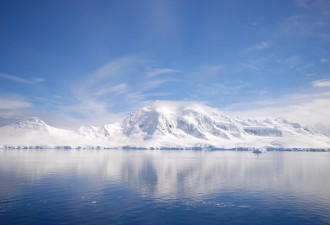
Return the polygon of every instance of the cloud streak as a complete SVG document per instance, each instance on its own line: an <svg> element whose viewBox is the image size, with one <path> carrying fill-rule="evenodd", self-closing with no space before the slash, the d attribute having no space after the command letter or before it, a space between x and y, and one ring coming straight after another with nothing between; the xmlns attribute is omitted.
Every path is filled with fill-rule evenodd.
<svg viewBox="0 0 330 225"><path fill-rule="evenodd" d="M147 72L147 76L149 77L153 77L158 76L164 74L172 73L176 73L180 71L177 70L168 68L157 68L159 69L155 69L151 71Z"/></svg>
<svg viewBox="0 0 330 225"><path fill-rule="evenodd" d="M75 98L76 103L58 107L63 112L67 112L79 115L88 120L95 118L108 118L118 112L125 113L145 104L160 96L168 96L170 93L159 92L158 88L169 82L179 82L180 80L172 78L168 76L161 78L158 77L159 75L180 72L177 69L159 68L153 69L154 61L148 60L141 56L130 56L114 60L109 62L95 71L88 74L77 82L72 88L73 97Z"/></svg>
<svg viewBox="0 0 330 225"><path fill-rule="evenodd" d="M32 105L28 102L22 100L16 99L10 99L0 98L0 110L6 110L19 109L31 107Z"/></svg>
<svg viewBox="0 0 330 225"><path fill-rule="evenodd" d="M30 110L33 106L31 103L27 101L22 98L15 96L1 96L0 99L0 126L6 125L14 121L19 118L26 117L28 114L28 110Z"/></svg>
<svg viewBox="0 0 330 225"><path fill-rule="evenodd" d="M296 4L300 7L303 8L308 9L309 7L307 0L296 0Z"/></svg>
<svg viewBox="0 0 330 225"><path fill-rule="evenodd" d="M322 58L321 57L320 62L325 64L326 63L330 62L330 58Z"/></svg>
<svg viewBox="0 0 330 225"><path fill-rule="evenodd" d="M330 80L319 80L312 82L312 86L315 87L330 87Z"/></svg>
<svg viewBox="0 0 330 225"><path fill-rule="evenodd" d="M45 80L41 78L34 78L26 79L16 76L8 74L0 73L0 78L1 78L9 80L20 83L29 84L33 85L39 83L44 82Z"/></svg>
<svg viewBox="0 0 330 225"><path fill-rule="evenodd" d="M77 113L86 117L98 117L108 115L108 109L112 103L110 103L103 98L107 95L105 94L117 93L123 90L128 87L123 84L119 84L114 86L104 87L104 83L114 83L120 81L125 78L131 73L140 65L146 63L146 60L140 57L134 56L129 57L121 58L110 62L101 67L95 71L89 74L79 82L72 87L72 91L74 96L78 102L78 104L71 105L62 107L63 110L71 111Z"/></svg>
<svg viewBox="0 0 330 225"><path fill-rule="evenodd" d="M252 46L244 51L247 52L260 51L268 48L269 46L270 45L266 42L262 42L262 43Z"/></svg>
<svg viewBox="0 0 330 225"><path fill-rule="evenodd" d="M101 89L94 94L98 96L102 95L114 93L115 94L122 94L126 92L127 92L127 84L125 83L121 83L123 84L120 84L113 86Z"/></svg>
<svg viewBox="0 0 330 225"><path fill-rule="evenodd" d="M285 118L291 121L298 122L304 125L314 125L319 122L326 125L330 125L330 120L329 116L330 108L330 90L320 91L316 88L323 87L330 88L330 80L319 80L311 83L311 89L304 93L295 93L278 98L246 103L236 104L231 105L225 110L227 113L245 118L254 118L259 119L280 117Z"/></svg>

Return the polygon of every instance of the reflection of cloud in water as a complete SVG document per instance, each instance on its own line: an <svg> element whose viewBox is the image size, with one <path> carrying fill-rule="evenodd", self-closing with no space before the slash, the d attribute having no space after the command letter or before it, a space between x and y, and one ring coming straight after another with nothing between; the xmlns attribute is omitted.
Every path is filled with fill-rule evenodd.
<svg viewBox="0 0 330 225"><path fill-rule="evenodd" d="M289 192L301 197L305 194L312 194L317 198L330 202L329 179L330 163L330 153L289 152L271 152L261 155L257 155L247 152L218 151L213 152L195 151L140 151L104 150L100 151L76 150L65 151L49 150L40 151L34 150L6 150L0 150L0 170L1 174L11 173L20 178L26 178L31 182L50 177L70 176L74 173L100 183L108 184L110 183L128 184L130 189L134 190L147 197L167 199L183 197L196 199L206 197L216 192L238 191L255 192ZM106 187L96 185L98 189Z"/></svg>

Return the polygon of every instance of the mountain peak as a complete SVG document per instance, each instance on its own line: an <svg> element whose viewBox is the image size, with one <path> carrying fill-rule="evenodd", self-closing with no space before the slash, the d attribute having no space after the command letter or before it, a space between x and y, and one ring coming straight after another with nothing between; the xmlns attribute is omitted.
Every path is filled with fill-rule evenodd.
<svg viewBox="0 0 330 225"><path fill-rule="evenodd" d="M23 119L11 125L15 128L18 129L35 130L44 131L48 131L48 127L49 128L47 124L39 118L37 117L30 117Z"/></svg>
<svg viewBox="0 0 330 225"><path fill-rule="evenodd" d="M250 147L280 147L291 148L328 147L330 142L329 138L299 124L291 122L281 118L276 118L261 120L255 120L232 117L223 115L220 110L193 102L185 102L184 104L168 101L156 102L134 111L120 124L107 124L101 127L81 127L76 130L64 130L51 127L39 118L35 117L30 117L0 129L0 143L17 143L20 137L28 143L43 144L50 140L54 143L63 144L63 143L86 144L95 143L107 146L122 147L128 145L140 147L169 147L177 146L186 147L206 145L221 148Z"/></svg>
<svg viewBox="0 0 330 225"><path fill-rule="evenodd" d="M160 135L164 135L167 137L174 137L179 138L188 137L199 138L205 140L210 135L228 139L230 135L239 136L239 134L235 134L240 130L233 124L229 124L232 122L231 118L224 116L217 110L204 105L191 102L185 102L185 104L168 101L163 102L155 102L145 107L139 109L131 113L123 122L124 133L128 136L135 134L143 134L144 133L149 136L153 136L155 134Z"/></svg>
<svg viewBox="0 0 330 225"><path fill-rule="evenodd" d="M216 140L220 141L240 139L248 139L256 137L282 137L290 135L301 134L307 135L311 133L309 130L305 129L298 123L292 123L283 119L265 119L264 121L250 120L245 120L222 115L219 110L200 104L192 102L180 103L168 101L156 101L147 106L136 110L129 115L123 122L123 128L124 134L128 136L135 135L151 138L153 136L169 138L174 141L174 138L196 138L200 140Z"/></svg>

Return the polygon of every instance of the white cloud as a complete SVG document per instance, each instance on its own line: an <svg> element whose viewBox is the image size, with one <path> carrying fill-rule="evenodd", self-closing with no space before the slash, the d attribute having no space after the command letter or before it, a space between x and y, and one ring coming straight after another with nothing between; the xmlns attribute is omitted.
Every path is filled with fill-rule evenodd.
<svg viewBox="0 0 330 225"><path fill-rule="evenodd" d="M257 64L253 62L248 62L250 63L242 63L242 66L246 67L253 70L260 70L261 68L260 64L259 63Z"/></svg>
<svg viewBox="0 0 330 225"><path fill-rule="evenodd" d="M260 101L230 105L225 111L229 114L245 118L253 118L257 119L272 118L282 117L294 122L300 123L304 125L314 125L317 123L321 123L326 125L330 125L330 119L329 115L330 109L330 91L325 91L321 92L316 89L318 87L330 87L330 81L315 81L311 83L312 89L302 93L295 93L277 98Z"/></svg>
<svg viewBox="0 0 330 225"><path fill-rule="evenodd" d="M296 0L297 5L302 8L308 9L309 8L308 1L309 0Z"/></svg>
<svg viewBox="0 0 330 225"><path fill-rule="evenodd" d="M16 82L28 84L35 84L40 83L45 81L44 79L40 78L32 78L26 79L16 76L8 74L0 73L0 78L6 79L9 80Z"/></svg>
<svg viewBox="0 0 330 225"><path fill-rule="evenodd" d="M158 88L161 85L165 83L172 82L180 82L181 80L169 78L166 78L162 79L158 79L146 82L142 88L141 86L141 90L146 91Z"/></svg>
<svg viewBox="0 0 330 225"><path fill-rule="evenodd" d="M263 50L269 47L269 44L266 42L262 42L262 43L255 45L252 46L245 50L246 52L259 51Z"/></svg>
<svg viewBox="0 0 330 225"><path fill-rule="evenodd" d="M312 82L312 86L315 87L330 87L330 80L319 80Z"/></svg>
<svg viewBox="0 0 330 225"><path fill-rule="evenodd" d="M320 96L314 99L310 99L309 101L298 103L288 107L287 112L283 114L287 117L287 118L293 120L291 121L299 120L299 122L308 125L313 125L319 122L323 123L324 124L330 124L329 114L330 110L330 98L324 98Z"/></svg>
<svg viewBox="0 0 330 225"><path fill-rule="evenodd" d="M167 68L157 68L159 69L155 69L151 71L147 72L147 76L150 77L154 77L162 74L173 73L179 72L178 70Z"/></svg>
<svg viewBox="0 0 330 225"><path fill-rule="evenodd" d="M330 62L330 58L321 58L320 61L322 63L326 63Z"/></svg>
<svg viewBox="0 0 330 225"><path fill-rule="evenodd" d="M22 100L16 99L8 99L0 98L0 110L7 109L5 110L18 109L27 108L33 106L30 103Z"/></svg>
<svg viewBox="0 0 330 225"><path fill-rule="evenodd" d="M203 66L202 66L198 69L197 70L198 72L196 73L201 74L204 76L208 76L208 75L210 76L215 75L222 71L224 69L224 65L205 65Z"/></svg>
<svg viewBox="0 0 330 225"><path fill-rule="evenodd" d="M125 83L121 83L123 84L120 84L113 86L101 89L94 94L98 96L112 93L118 94L122 94L126 92L127 90L127 84Z"/></svg>
<svg viewBox="0 0 330 225"><path fill-rule="evenodd" d="M301 123L303 125L314 125L317 123L327 124L326 125L330 124L329 114L330 108L330 98L323 98L321 97L313 99L305 99L305 101L298 102L294 102L288 96L287 98L277 99L261 102L252 102L244 104L241 104L239 108L236 108L239 106L232 106L226 109L227 114L237 116L244 118L260 119L271 118L284 118L289 120L289 121Z"/></svg>
<svg viewBox="0 0 330 225"><path fill-rule="evenodd" d="M140 92L136 91L137 92L131 92L127 94L127 98L131 101L135 102L136 101L138 102L143 101L146 96L146 95Z"/></svg>
<svg viewBox="0 0 330 225"><path fill-rule="evenodd" d="M96 70L77 82L72 88L73 95L78 103L59 107L59 110L63 113L70 113L77 114L86 120L92 121L96 118L106 118L110 115L113 115L113 111L128 112L149 100L148 98L162 95L154 92L155 89L168 82L176 82L180 80L169 78L158 79L159 74L178 72L178 70L165 68L157 69L149 69L149 76L145 78L146 68L152 68L155 61L147 60L140 56L131 56L129 57L121 58L110 62Z"/></svg>
<svg viewBox="0 0 330 225"><path fill-rule="evenodd" d="M185 81L190 82L192 82L196 84L205 82L206 81L213 77L217 77L224 71L225 65L215 64L206 64L193 68L192 69L190 72L186 72L187 77L186 75Z"/></svg>
<svg viewBox="0 0 330 225"><path fill-rule="evenodd" d="M299 65L301 64L300 56L291 56L285 59L283 59L277 60L277 63L285 65L291 68L295 68Z"/></svg>
<svg viewBox="0 0 330 225"><path fill-rule="evenodd" d="M220 94L227 95L231 95L239 93L241 90L250 85L248 84L250 83L240 83L242 82L236 83L232 83L227 82L223 83L215 83L211 85L202 85L200 89L198 89L199 94L200 93L204 93L204 95L209 96L215 96Z"/></svg>
<svg viewBox="0 0 330 225"><path fill-rule="evenodd" d="M123 84L107 88L104 87L104 82L123 79L140 65L144 65L147 61L140 57L136 56L132 56L123 58L111 61L90 74L77 83L72 87L72 91L74 96L78 101L78 103L74 105L64 106L60 109L77 113L86 117L90 118L101 117L99 116L105 117L108 113L109 115L108 108L113 104L101 98L103 94L108 93L113 93L117 91L122 91L128 87Z"/></svg>
<svg viewBox="0 0 330 225"><path fill-rule="evenodd" d="M10 96L6 95L8 96L1 96L0 99L0 126L6 125L16 120L27 116L28 115L28 111L32 108L32 104L26 101L22 98L18 96Z"/></svg>
<svg viewBox="0 0 330 225"><path fill-rule="evenodd" d="M283 22L280 24L279 29L273 29L274 33L273 35L279 38L283 38L287 35L291 37L296 39L298 37L299 39L304 38L316 38L325 41L330 41L330 36L328 31L329 29L329 19L330 13L327 1L310 1L311 4L306 4L305 5L306 1L299 1L301 6L309 9L304 11L299 14L293 15L289 17Z"/></svg>
<svg viewBox="0 0 330 225"><path fill-rule="evenodd" d="M303 75L306 75L304 76L311 77L316 75L316 73L307 73Z"/></svg>

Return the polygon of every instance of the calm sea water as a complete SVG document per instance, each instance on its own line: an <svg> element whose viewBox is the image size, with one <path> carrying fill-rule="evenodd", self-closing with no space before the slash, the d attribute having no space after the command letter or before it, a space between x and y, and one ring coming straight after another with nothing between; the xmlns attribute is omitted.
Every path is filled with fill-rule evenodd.
<svg viewBox="0 0 330 225"><path fill-rule="evenodd" d="M153 151L119 150L0 150L0 224L282 224L330 224L330 152L269 152L257 155L250 152L218 151Z"/></svg>

